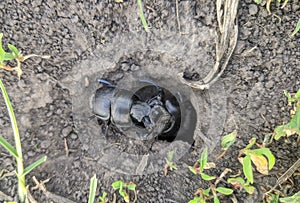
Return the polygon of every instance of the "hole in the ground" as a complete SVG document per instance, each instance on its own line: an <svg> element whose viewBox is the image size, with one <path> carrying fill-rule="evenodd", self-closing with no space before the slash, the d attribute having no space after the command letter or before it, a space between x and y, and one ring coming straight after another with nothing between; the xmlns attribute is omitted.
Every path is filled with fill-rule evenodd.
<svg viewBox="0 0 300 203"><path fill-rule="evenodd" d="M99 122L102 124L106 125L111 122L117 129L125 135L134 139L149 140L155 139L162 141L172 142L176 140L180 140L192 144L194 141L193 137L197 123L197 113L190 99L190 95L174 82L161 86L160 86L151 80L138 80L123 86L122 85L113 87L105 85L98 89L96 93L103 92L103 94L96 94L94 106L94 111L99 119L103 118L105 122ZM106 90L110 89L108 96ZM97 108L102 111L97 112ZM124 88L128 85L128 88Z"/></svg>

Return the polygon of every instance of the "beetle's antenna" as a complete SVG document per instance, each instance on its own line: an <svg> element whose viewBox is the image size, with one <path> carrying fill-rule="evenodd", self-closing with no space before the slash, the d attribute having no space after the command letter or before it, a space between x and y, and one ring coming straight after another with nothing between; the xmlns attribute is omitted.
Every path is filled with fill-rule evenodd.
<svg viewBox="0 0 300 203"><path fill-rule="evenodd" d="M95 118L97 116L94 114L90 116L89 115L88 120L91 120Z"/></svg>
<svg viewBox="0 0 300 203"><path fill-rule="evenodd" d="M117 87L110 82L104 79L101 78L97 80L98 82L106 85L110 87Z"/></svg>
<svg viewBox="0 0 300 203"><path fill-rule="evenodd" d="M154 82L150 80L146 79L139 79L139 81L144 83L148 83L154 86L160 91L163 89Z"/></svg>

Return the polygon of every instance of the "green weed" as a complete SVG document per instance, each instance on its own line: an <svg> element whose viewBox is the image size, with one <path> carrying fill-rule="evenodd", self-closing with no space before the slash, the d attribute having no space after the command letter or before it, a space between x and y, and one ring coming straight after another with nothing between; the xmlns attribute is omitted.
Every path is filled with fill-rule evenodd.
<svg viewBox="0 0 300 203"><path fill-rule="evenodd" d="M235 129L233 132L229 133L229 134L224 136L222 139L221 144L223 152L218 156L218 159L222 158L226 153L229 148L233 145L236 139L237 133L237 132Z"/></svg>
<svg viewBox="0 0 300 203"><path fill-rule="evenodd" d="M137 198L136 191L136 184L135 184L132 182L128 183L128 184L120 180L119 181L113 182L112 185L113 189L117 190L118 188L119 192L119 193L122 197L126 203L129 203L130 200L129 191L133 191L135 196L134 198L134 202L135 202Z"/></svg>
<svg viewBox="0 0 300 203"><path fill-rule="evenodd" d="M166 163L164 167L164 175L166 176L168 172L168 170L177 170L176 164L175 166L173 162L174 151L170 151L168 154L168 157L164 159L166 159Z"/></svg>
<svg viewBox="0 0 300 203"><path fill-rule="evenodd" d="M16 71L19 79L21 79L20 78L22 74L21 63L30 58L35 57L39 57L47 59L51 58L49 57L51 56L46 56L34 54L31 54L24 56L21 51L18 50L14 45L10 44L7 45L7 46L10 51L11 52L6 52L3 48L2 43L3 33L0 33L0 69L4 69L10 71ZM6 65L6 61L16 60L15 61L17 62L17 66L13 67Z"/></svg>
<svg viewBox="0 0 300 203"><path fill-rule="evenodd" d="M189 166L189 170L193 173L197 175L200 175L202 179L207 181L212 180L216 178L215 176L210 176L204 173L203 170L208 168L205 168L207 164L208 152L207 147L205 147L201 154L200 160L199 158L197 161L198 162L195 162L194 166Z"/></svg>
<svg viewBox="0 0 300 203"><path fill-rule="evenodd" d="M289 93L285 92L285 95L288 99L289 105L293 105L293 109L291 119L287 124L281 125L275 128L274 137L275 140L277 140L284 136L298 135L300 138L300 88L294 96L293 96Z"/></svg>
<svg viewBox="0 0 300 203"><path fill-rule="evenodd" d="M248 194L253 194L254 190L255 192L255 187L251 186L248 180L246 183L245 180L243 178L239 177L234 177L236 178L229 178L228 177L227 182L233 185L235 189L239 188L243 188Z"/></svg>
<svg viewBox="0 0 300 203"><path fill-rule="evenodd" d="M280 198L280 200L279 198L280 202L285 203L299 203L300 201L300 191L297 192L297 193L292 196L288 197Z"/></svg>
<svg viewBox="0 0 300 203"><path fill-rule="evenodd" d="M99 197L99 202L97 203L107 203L108 202L107 193L105 192L103 192L102 196Z"/></svg>
<svg viewBox="0 0 300 203"><path fill-rule="evenodd" d="M19 201L23 203L23 202L28 203L28 198L26 186L25 176L35 168L39 166L41 164L46 161L46 156L45 156L33 163L28 166L24 169L21 141L19 132L16 120L12 106L8 95L4 85L0 79L0 86L5 102L9 115L13 130L15 144L15 148L4 138L0 135L0 144L16 159L17 169L16 173L18 181L18 191Z"/></svg>
<svg viewBox="0 0 300 203"><path fill-rule="evenodd" d="M256 138L252 138L249 142L249 143L244 149L240 150L239 156L238 157L243 166L243 172L246 178L249 183L253 184L253 180L252 161L256 167L257 171L265 175L268 175L268 171L272 169L275 163L275 158L270 149L264 147L256 149L250 149L256 142Z"/></svg>
<svg viewBox="0 0 300 203"><path fill-rule="evenodd" d="M233 192L233 190L229 188L221 187L216 187L215 185L211 185L209 188L205 189L200 188L196 191L194 195L195 195L194 199L191 200L187 203L206 203L206 200L213 199L213 202L216 203L220 203L220 201L218 197L218 194L223 195L231 195Z"/></svg>
<svg viewBox="0 0 300 203"><path fill-rule="evenodd" d="M279 194L275 194L271 193L267 195L264 197L263 203L278 203L279 201Z"/></svg>

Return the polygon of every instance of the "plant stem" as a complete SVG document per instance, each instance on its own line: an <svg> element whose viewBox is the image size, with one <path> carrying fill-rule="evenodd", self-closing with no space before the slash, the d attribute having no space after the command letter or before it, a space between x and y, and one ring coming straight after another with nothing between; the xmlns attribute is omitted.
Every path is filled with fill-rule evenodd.
<svg viewBox="0 0 300 203"><path fill-rule="evenodd" d="M17 124L12 105L9 98L3 83L1 79L0 80L0 87L2 91L6 105L7 109L8 109L9 115L13 130L15 143L17 153L18 157L16 158L17 166L18 189L19 198L21 203L25 202L26 203L28 202L27 195L27 191L25 181L25 176L23 175L24 169L23 165L22 150L20 136Z"/></svg>

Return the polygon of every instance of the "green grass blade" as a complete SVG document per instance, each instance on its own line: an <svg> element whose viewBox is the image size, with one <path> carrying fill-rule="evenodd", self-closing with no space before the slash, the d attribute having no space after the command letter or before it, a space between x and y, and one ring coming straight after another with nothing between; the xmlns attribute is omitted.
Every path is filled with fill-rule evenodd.
<svg viewBox="0 0 300 203"><path fill-rule="evenodd" d="M2 43L3 33L0 33L0 65L1 63L5 58L5 52L2 46Z"/></svg>
<svg viewBox="0 0 300 203"><path fill-rule="evenodd" d="M0 137L0 143L10 154L16 158L18 158L18 156L17 152L14 147L7 142L1 135Z"/></svg>
<svg viewBox="0 0 300 203"><path fill-rule="evenodd" d="M140 0L138 0L139 11L141 12L139 12L142 24L146 32L149 32L149 28L146 20L144 15L142 1Z"/></svg>
<svg viewBox="0 0 300 203"><path fill-rule="evenodd" d="M46 161L47 157L45 156L43 157L31 164L27 167L26 167L24 171L23 176L25 176L35 168L37 167Z"/></svg>
<svg viewBox="0 0 300 203"><path fill-rule="evenodd" d="M96 192L97 186L97 179L95 174L91 179L90 182L90 187L89 198L88 203L94 203L95 199Z"/></svg>
<svg viewBox="0 0 300 203"><path fill-rule="evenodd" d="M8 96L7 92L1 79L0 80L0 86L5 102L9 115L13 130L14 137L17 156L16 160L17 164L18 187L18 192L20 201L23 202L28 202L27 197L27 191L25 181L25 176L23 176L24 166L23 168L22 150L21 141L17 124L12 105Z"/></svg>
<svg viewBox="0 0 300 203"><path fill-rule="evenodd" d="M291 35L292 37L295 36L300 29L300 19L299 19L295 28Z"/></svg>
<svg viewBox="0 0 300 203"><path fill-rule="evenodd" d="M2 81L1 79L0 82L0 87L2 91L2 93L4 97L5 102L8 110L10 119L12 126L15 138L16 150L19 158L22 158L22 152L20 138L19 132L16 119L14 113L13 108L10 101L9 97Z"/></svg>

